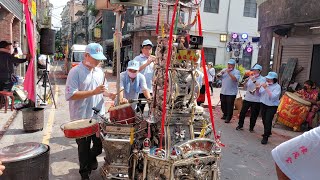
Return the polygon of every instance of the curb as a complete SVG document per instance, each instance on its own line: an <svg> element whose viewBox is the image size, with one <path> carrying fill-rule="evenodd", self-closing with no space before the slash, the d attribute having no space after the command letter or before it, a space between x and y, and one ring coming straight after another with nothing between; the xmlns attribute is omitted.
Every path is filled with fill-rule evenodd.
<svg viewBox="0 0 320 180"><path fill-rule="evenodd" d="M16 110L14 110L13 113L6 122L3 126L0 131L0 141L4 135L9 128L12 123L18 114L20 112Z"/></svg>

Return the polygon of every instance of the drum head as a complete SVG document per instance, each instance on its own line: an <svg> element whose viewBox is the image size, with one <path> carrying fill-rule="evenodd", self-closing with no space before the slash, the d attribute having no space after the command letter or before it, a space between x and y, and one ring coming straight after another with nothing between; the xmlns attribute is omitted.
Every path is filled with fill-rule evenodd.
<svg viewBox="0 0 320 180"><path fill-rule="evenodd" d="M64 125L64 129L79 129L89 127L96 124L98 122L94 119L91 119L91 123L90 124L90 119L81 119L83 120L78 120L67 123Z"/></svg>
<svg viewBox="0 0 320 180"><path fill-rule="evenodd" d="M293 99L302 104L309 106L311 106L311 103L310 102L305 100L301 98L295 94L290 92L286 92L285 94L289 97Z"/></svg>
<svg viewBox="0 0 320 180"><path fill-rule="evenodd" d="M131 107L131 104L129 103L125 104L124 104L116 106L110 108L109 111L112 111L121 109L129 107Z"/></svg>
<svg viewBox="0 0 320 180"><path fill-rule="evenodd" d="M8 146L1 149L0 150L0 161L3 161L1 162L6 163L20 161L35 157L46 152L48 150L48 146L44 144L40 143L32 142L26 142L28 143L13 144L15 145Z"/></svg>

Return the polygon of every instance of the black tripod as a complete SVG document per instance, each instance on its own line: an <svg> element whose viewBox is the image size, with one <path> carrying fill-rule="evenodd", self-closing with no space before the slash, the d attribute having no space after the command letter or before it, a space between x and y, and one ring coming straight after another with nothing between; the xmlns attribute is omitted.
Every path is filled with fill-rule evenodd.
<svg viewBox="0 0 320 180"><path fill-rule="evenodd" d="M48 66L48 62L49 56L47 56L45 69L44 69L42 74L38 81L37 82L37 86L41 80L43 80L43 84L42 85L44 88L44 94L42 99L38 93L37 95L42 101L45 105L46 104L46 100L47 94L46 95L47 85L47 81L49 84L49 97L51 97L54 104L55 108L57 108L53 93L52 88L51 82L49 76L49 71L47 70Z"/></svg>

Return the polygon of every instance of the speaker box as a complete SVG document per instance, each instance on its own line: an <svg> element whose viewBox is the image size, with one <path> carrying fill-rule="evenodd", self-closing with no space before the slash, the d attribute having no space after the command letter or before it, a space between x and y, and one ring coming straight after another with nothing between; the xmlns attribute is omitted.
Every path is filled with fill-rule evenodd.
<svg viewBox="0 0 320 180"><path fill-rule="evenodd" d="M40 32L40 54L49 55L53 55L55 52L55 30L47 28L42 28Z"/></svg>

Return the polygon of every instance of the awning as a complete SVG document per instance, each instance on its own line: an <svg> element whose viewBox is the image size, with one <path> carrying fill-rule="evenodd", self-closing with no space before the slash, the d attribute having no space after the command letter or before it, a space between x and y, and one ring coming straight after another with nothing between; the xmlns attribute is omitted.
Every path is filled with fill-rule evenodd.
<svg viewBox="0 0 320 180"><path fill-rule="evenodd" d="M8 0L0 0L0 5L2 6L10 12L17 18L21 21L23 20L23 8L22 3L19 2L21 1L15 0L16 1Z"/></svg>

